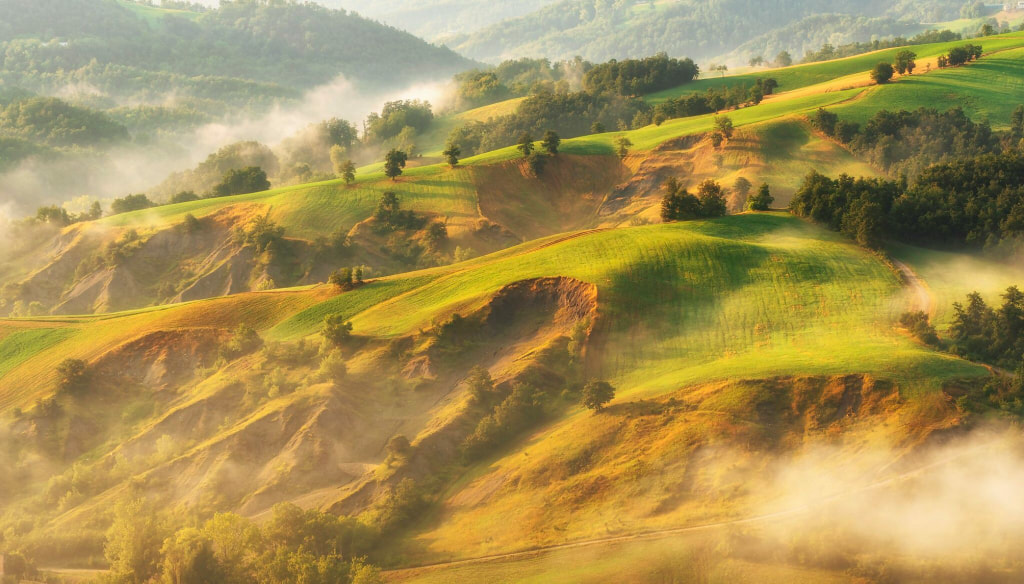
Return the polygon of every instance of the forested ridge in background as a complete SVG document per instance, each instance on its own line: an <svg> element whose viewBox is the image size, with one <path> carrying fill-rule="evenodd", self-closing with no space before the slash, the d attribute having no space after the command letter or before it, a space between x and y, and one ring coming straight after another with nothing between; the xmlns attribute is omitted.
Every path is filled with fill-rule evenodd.
<svg viewBox="0 0 1024 584"><path fill-rule="evenodd" d="M495 61L514 56L542 56L555 59L571 58L576 55L595 61L648 55L663 51L675 56L686 55L696 59L716 58L757 37L816 15L846 15L853 17L904 19L913 22L938 22L957 18L963 3L956 0L933 0L910 2L800 0L796 2L781 0L754 2L747 0L728 0L717 2L705 0L682 0L673 3L633 2L606 0L562 0L526 16L496 24L477 32L450 40L449 45L470 58ZM824 22L806 23L827 26L814 32L807 48L836 40L829 36L838 33L840 42L867 41L874 35L892 35L912 32L892 21L881 29L864 30L865 38L844 37L849 24L844 18L831 17ZM800 51L796 46L785 49Z"/></svg>

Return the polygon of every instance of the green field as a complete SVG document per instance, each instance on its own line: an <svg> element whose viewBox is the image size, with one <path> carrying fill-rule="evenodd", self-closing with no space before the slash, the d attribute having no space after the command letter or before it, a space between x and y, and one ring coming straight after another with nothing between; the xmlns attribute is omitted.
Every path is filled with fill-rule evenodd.
<svg viewBox="0 0 1024 584"><path fill-rule="evenodd" d="M779 69L771 69L734 76L710 77L689 84L648 95L646 99L651 103L661 103L667 99L704 91L710 88L726 87L738 84L752 85L757 78L772 77L779 83L778 92L790 91L814 85L834 82L839 79L868 71L877 63L883 61L891 62L900 48L892 48L847 58L823 62L805 64ZM950 48L969 42L981 44L986 52L999 51L1024 45L1024 36L1019 33L1009 33L977 40L969 40L919 45L911 47L921 60L947 53Z"/></svg>
<svg viewBox="0 0 1024 584"><path fill-rule="evenodd" d="M987 56L962 68L933 71L925 75L915 75L875 89L863 99L851 103L839 105L836 110L842 117L863 123L880 109L899 110L913 110L921 107L934 108L940 111L959 106L972 120L988 119L994 128L1001 129L1009 126L1010 114L1024 99L1024 48L1016 48Z"/></svg>

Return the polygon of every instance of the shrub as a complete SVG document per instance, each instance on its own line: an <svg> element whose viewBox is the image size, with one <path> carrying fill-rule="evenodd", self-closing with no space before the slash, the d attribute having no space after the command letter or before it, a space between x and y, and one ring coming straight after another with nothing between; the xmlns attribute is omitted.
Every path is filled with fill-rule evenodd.
<svg viewBox="0 0 1024 584"><path fill-rule="evenodd" d="M89 379L89 374L86 362L79 359L69 358L62 361L56 368L57 378L57 387L58 393L77 393L84 389Z"/></svg>

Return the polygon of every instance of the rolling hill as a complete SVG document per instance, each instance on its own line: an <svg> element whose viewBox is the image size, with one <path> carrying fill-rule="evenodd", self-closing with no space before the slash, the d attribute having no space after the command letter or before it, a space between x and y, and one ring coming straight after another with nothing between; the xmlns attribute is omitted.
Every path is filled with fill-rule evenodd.
<svg viewBox="0 0 1024 584"><path fill-rule="evenodd" d="M969 554L1006 553L964 522L923 528L955 549L906 546L894 555L889 539L855 529L856 520L921 504L913 495L946 483L952 466L976 483L1015 466L974 454L1003 438L947 449L979 426L1015 418L969 400L1002 379L990 369L920 342L898 323L911 308L929 313L942 332L951 324L950 303L973 289L992 299L1024 274L1009 261L979 253L894 246L883 254L860 247L839 234L781 211L743 212L738 197L729 216L662 224L662 185L672 176L691 189L704 180L769 182L778 208L786 205L808 172L884 177L847 147L821 134L809 120L819 107L860 122L884 109L962 105L969 116L1001 126L1020 94L1022 36L984 38L985 56L970 65L903 76L883 86L868 84L865 72L892 52L775 70L780 92L757 105L729 111L736 133L719 148L711 144L715 115L674 119L646 127L566 139L538 177L514 147L466 158L453 168L426 160L390 181L377 165L362 169L353 185L336 180L166 205L34 232L13 246L0 272L23 309L34 300L46 314L0 319L0 466L0 534L45 565L104 569L103 550L114 511L143 496L167 527L195 526L224 511L266 522L282 501L344 517L364 527L365 552L391 582L726 581L807 582L877 581L889 569L920 582L936 574L975 578ZM380 201L390 191L422 222L411 228L387 228ZM598 379L615 386L614 398L594 412L579 403ZM646 98L653 102L750 77L704 80ZM364 280L324 282L332 269L360 265ZM957 494L941 505L974 511L986 498ZM922 66L954 45L916 47ZM430 240L431 225L446 224L446 238ZM615 152L621 136L632 143L623 157ZM463 117L516 107L508 102ZM1010 580L1020 568L999 564Z"/></svg>

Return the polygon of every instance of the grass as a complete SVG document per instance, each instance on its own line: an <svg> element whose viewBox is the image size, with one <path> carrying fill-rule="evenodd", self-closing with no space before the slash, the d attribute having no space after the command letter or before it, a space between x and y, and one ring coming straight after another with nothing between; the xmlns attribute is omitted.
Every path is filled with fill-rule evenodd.
<svg viewBox="0 0 1024 584"><path fill-rule="evenodd" d="M893 48L836 60L798 65L779 69L771 69L739 75L701 79L695 82L648 95L644 98L650 103L655 104L663 102L668 99L705 91L712 88L719 88L741 84L752 85L757 78L772 77L779 83L779 92L790 91L818 84L830 83L838 79L869 71L876 63L883 61L891 62L902 48ZM929 44L910 47L917 55L920 60L946 53L951 48L969 42L981 44L986 52L997 51L1024 45L1024 33L1008 33L982 39Z"/></svg>
<svg viewBox="0 0 1024 584"><path fill-rule="evenodd" d="M989 304L1001 304L1000 295L1010 286L1024 287L1024 267L1011 259L992 258L980 253L939 251L906 245L895 245L890 251L893 256L911 266L926 283L935 303L934 323L942 330L950 324L953 312L951 307L954 302L965 302L967 294L978 291Z"/></svg>
<svg viewBox="0 0 1024 584"><path fill-rule="evenodd" d="M881 109L898 110L912 110L922 107L934 108L943 111L953 107L961 107L969 117L976 120L988 118L996 129L1009 127L1010 114L1024 99L1024 47L987 56L974 63L958 68L933 71L927 74L902 78L898 82L875 88L863 99L839 106L835 109L842 117L863 123ZM987 40L982 40L982 45L987 45Z"/></svg>

